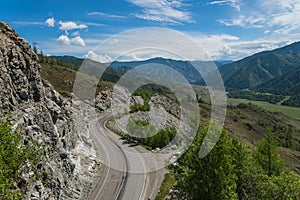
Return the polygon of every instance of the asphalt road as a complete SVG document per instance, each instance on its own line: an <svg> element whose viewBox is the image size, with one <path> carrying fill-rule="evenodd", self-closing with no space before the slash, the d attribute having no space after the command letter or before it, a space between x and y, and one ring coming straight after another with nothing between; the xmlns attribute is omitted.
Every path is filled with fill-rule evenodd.
<svg viewBox="0 0 300 200"><path fill-rule="evenodd" d="M163 158L151 154L146 150L140 146L133 146L122 139L121 137L107 129L105 126L106 121L111 118L111 114L107 114L95 120L90 124L90 133L101 155L100 157L102 164L101 177L97 182L88 199L93 200L99 199L104 200L115 200L119 199L130 200L140 200L155 199L166 169L155 170L151 170L157 168L157 166L162 164Z"/></svg>

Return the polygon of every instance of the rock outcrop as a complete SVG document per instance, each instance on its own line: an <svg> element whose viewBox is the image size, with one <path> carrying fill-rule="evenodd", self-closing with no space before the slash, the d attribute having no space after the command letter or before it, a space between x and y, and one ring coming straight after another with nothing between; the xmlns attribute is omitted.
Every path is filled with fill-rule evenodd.
<svg viewBox="0 0 300 200"><path fill-rule="evenodd" d="M24 137L24 145L26 145L26 141L33 140L46 145L49 150L37 166L37 170L43 170L43 180L32 181L30 175L24 175L23 179L25 180L28 187L26 194L26 199L81 199L85 197L88 192L90 184L94 181L95 168L98 164L96 160L96 154L89 136L87 127L81 119L81 123L76 122L75 113L79 119L81 112L73 108L71 101L65 99L57 92L56 92L48 81L42 79L39 74L40 68L37 55L33 53L28 42L22 38L11 28L7 24L0 22L0 118L6 118L9 114L12 124L14 124Z"/></svg>

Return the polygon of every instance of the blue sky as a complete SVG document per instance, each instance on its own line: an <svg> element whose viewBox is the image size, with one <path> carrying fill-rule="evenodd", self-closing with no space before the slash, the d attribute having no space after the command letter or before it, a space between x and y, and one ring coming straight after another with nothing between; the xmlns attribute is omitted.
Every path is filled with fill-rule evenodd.
<svg viewBox="0 0 300 200"><path fill-rule="evenodd" d="M179 31L191 37L214 59L229 59L236 60L260 51L273 49L300 40L300 0L187 0L111 0L107 1L87 0L60 1L56 0L32 1L11 0L3 3L0 8L0 20L9 23L18 33L32 44L34 40L38 43L37 47L46 54L53 55L72 55L80 57L95 57L100 61L109 61L113 59L107 54L98 54L92 50L102 41L115 34L135 28L156 27L166 28ZM131 61L155 56L150 53L142 58L137 55L132 56ZM151 36L155 39L159 40L159 34ZM144 35L135 35L136 39ZM119 42L115 38L115 43Z"/></svg>

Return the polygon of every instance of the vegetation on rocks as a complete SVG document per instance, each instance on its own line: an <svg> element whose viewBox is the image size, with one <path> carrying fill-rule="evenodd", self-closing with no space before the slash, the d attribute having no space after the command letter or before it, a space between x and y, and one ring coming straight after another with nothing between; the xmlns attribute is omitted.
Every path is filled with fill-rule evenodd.
<svg viewBox="0 0 300 200"><path fill-rule="evenodd" d="M36 177L37 173L36 168L42 152L34 142L29 143L26 145L21 145L23 141L23 137L16 131L13 131L11 125L5 120L0 122L0 199L22 199L24 190L26 190L26 181L22 178L22 174L27 173L34 173L30 176Z"/></svg>
<svg viewBox="0 0 300 200"><path fill-rule="evenodd" d="M134 92L133 95L136 96L142 96L140 97L144 100L144 104L139 103L135 102L134 104L130 106L130 113L132 113L140 111L150 111L150 106L149 102L152 95L152 92L150 91L142 91L140 92Z"/></svg>

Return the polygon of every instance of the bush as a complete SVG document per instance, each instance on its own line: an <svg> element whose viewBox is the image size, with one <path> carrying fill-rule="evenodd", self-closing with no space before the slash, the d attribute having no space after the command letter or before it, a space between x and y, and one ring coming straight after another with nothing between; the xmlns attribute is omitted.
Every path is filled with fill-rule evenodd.
<svg viewBox="0 0 300 200"><path fill-rule="evenodd" d="M139 103L136 103L130 107L130 113L132 113L140 111L150 111L150 104L146 103L143 105Z"/></svg>
<svg viewBox="0 0 300 200"><path fill-rule="evenodd" d="M156 147L162 148L169 144L172 141L176 134L176 128L168 128L157 131L154 126L149 123L150 122L134 121L133 119L129 119L128 125L127 126L127 130L129 131L131 139L136 141L140 144L144 145L153 149L158 148Z"/></svg>
<svg viewBox="0 0 300 200"><path fill-rule="evenodd" d="M35 172L35 167L38 162L39 157L39 153L37 150L37 145L34 143L29 143L29 145L22 145L23 137L17 132L12 130L11 126L6 119L5 121L0 121L0 199L22 199L24 190L26 189L26 182L21 179L20 175L31 171Z"/></svg>

